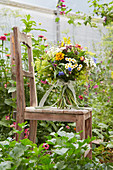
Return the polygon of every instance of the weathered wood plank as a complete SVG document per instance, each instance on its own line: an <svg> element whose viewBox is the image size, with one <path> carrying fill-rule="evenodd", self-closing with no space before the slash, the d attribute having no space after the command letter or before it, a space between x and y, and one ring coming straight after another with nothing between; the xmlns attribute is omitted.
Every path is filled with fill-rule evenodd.
<svg viewBox="0 0 113 170"><path fill-rule="evenodd" d="M76 122L77 117L75 116L77 115L73 115L67 114L69 115L63 114L59 114L61 113L57 114L53 114L55 113L50 114L49 112L48 114L46 113L41 114L43 113L33 113L25 112L25 119L28 120L26 119L31 120L40 120L55 121L61 121L72 122Z"/></svg>
<svg viewBox="0 0 113 170"><path fill-rule="evenodd" d="M19 32L19 34L20 42L24 43L26 46L31 47L32 47L32 41L30 37L29 39L29 36L24 33Z"/></svg>
<svg viewBox="0 0 113 170"><path fill-rule="evenodd" d="M34 73L30 72L23 70L23 76L26 77L33 78L33 74Z"/></svg>
<svg viewBox="0 0 113 170"><path fill-rule="evenodd" d="M56 113L71 114L84 115L88 113L90 113L90 111L88 110L82 110L68 109L70 110L66 109L61 109L54 107L47 107L43 108L43 109L39 107L40 108L36 107L26 107L25 110L26 112L37 113L44 113L42 112L47 113Z"/></svg>

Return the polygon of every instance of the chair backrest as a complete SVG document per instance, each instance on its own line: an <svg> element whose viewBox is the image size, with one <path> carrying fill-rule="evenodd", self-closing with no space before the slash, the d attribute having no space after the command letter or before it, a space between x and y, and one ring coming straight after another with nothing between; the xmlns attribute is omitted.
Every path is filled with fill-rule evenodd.
<svg viewBox="0 0 113 170"><path fill-rule="evenodd" d="M34 72L33 61L32 44L31 36L20 32L18 28L16 27L13 28L13 33L11 33L10 41L11 47L11 57L12 73L12 77L15 81L16 80L16 87L17 105L17 111L16 120L17 124L20 123L22 123L24 120L24 111L26 106L25 101L24 84L23 76L31 78L30 79L30 106L37 106L37 97L36 90L35 79ZM22 65L21 48L21 43L25 44L28 48L28 64L29 70L28 72L22 69ZM14 96L15 98L15 93ZM16 75L16 78L15 77ZM18 127L17 128L18 130Z"/></svg>

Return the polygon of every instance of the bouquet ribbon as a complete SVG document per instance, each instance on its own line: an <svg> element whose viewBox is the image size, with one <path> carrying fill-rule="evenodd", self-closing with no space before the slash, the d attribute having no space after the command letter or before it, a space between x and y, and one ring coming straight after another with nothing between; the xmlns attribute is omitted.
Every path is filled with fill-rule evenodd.
<svg viewBox="0 0 113 170"><path fill-rule="evenodd" d="M53 88L56 87L64 86L62 93L62 97L67 87L69 88L73 95L76 106L78 107L77 101L76 100L76 96L74 86L74 82L70 80L68 82L60 81L62 80L57 80L57 82L52 85L47 91L42 98L39 104L39 107L43 107L45 102ZM54 106L57 102L53 104ZM68 106L71 106L69 105L65 104Z"/></svg>

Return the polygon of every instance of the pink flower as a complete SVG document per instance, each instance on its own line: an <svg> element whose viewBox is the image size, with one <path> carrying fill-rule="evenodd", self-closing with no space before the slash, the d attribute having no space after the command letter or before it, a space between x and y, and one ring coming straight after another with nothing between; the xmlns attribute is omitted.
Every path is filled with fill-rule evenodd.
<svg viewBox="0 0 113 170"><path fill-rule="evenodd" d="M44 81L41 80L41 83L45 84L49 84L48 83L46 80Z"/></svg>
<svg viewBox="0 0 113 170"><path fill-rule="evenodd" d="M49 149L49 144L44 143L42 147L44 147L44 149Z"/></svg>
<svg viewBox="0 0 113 170"><path fill-rule="evenodd" d="M11 57L11 55L10 54L6 54L7 57Z"/></svg>
<svg viewBox="0 0 113 170"><path fill-rule="evenodd" d="M106 101L109 102L110 102L110 100Z"/></svg>
<svg viewBox="0 0 113 170"><path fill-rule="evenodd" d="M16 128L16 122L13 122L13 124L9 126L12 127Z"/></svg>
<svg viewBox="0 0 113 170"><path fill-rule="evenodd" d="M108 100L109 99L112 97L108 96Z"/></svg>
<svg viewBox="0 0 113 170"><path fill-rule="evenodd" d="M82 101L83 97L81 94L79 97Z"/></svg>
<svg viewBox="0 0 113 170"><path fill-rule="evenodd" d="M29 128L27 128L26 130L25 128L24 134L25 132L25 137L23 138L28 138L29 132Z"/></svg>
<svg viewBox="0 0 113 170"><path fill-rule="evenodd" d="M45 37L43 37L43 40L47 40L47 38Z"/></svg>
<svg viewBox="0 0 113 170"><path fill-rule="evenodd" d="M45 45L45 47L48 47L48 45Z"/></svg>
<svg viewBox="0 0 113 170"><path fill-rule="evenodd" d="M28 138L28 134L27 136L26 134L24 138Z"/></svg>
<svg viewBox="0 0 113 170"><path fill-rule="evenodd" d="M61 16L62 15L66 13L63 11L60 12Z"/></svg>
<svg viewBox="0 0 113 170"><path fill-rule="evenodd" d="M66 2L64 0L60 0L60 2Z"/></svg>
<svg viewBox="0 0 113 170"><path fill-rule="evenodd" d="M43 38L45 36L41 35L38 35L39 38Z"/></svg>
<svg viewBox="0 0 113 170"><path fill-rule="evenodd" d="M6 36L0 36L0 40L5 41L6 40Z"/></svg>
<svg viewBox="0 0 113 170"><path fill-rule="evenodd" d="M5 120L9 120L10 118L11 117L7 116L6 115Z"/></svg>
<svg viewBox="0 0 113 170"><path fill-rule="evenodd" d="M69 129L71 128L67 125L66 128Z"/></svg>
<svg viewBox="0 0 113 170"><path fill-rule="evenodd" d="M104 92L105 92L104 88L103 91Z"/></svg>
<svg viewBox="0 0 113 170"><path fill-rule="evenodd" d="M7 88L7 84L4 84L4 88Z"/></svg>
<svg viewBox="0 0 113 170"><path fill-rule="evenodd" d="M93 87L94 89L98 88L98 85L96 85Z"/></svg>
<svg viewBox="0 0 113 170"><path fill-rule="evenodd" d="M27 82L27 86L30 87L30 83Z"/></svg>
<svg viewBox="0 0 113 170"><path fill-rule="evenodd" d="M61 7L65 7L67 6L62 4Z"/></svg>
<svg viewBox="0 0 113 170"><path fill-rule="evenodd" d="M82 45L76 44L75 43L75 48L83 49L84 48L80 46Z"/></svg>
<svg viewBox="0 0 113 170"><path fill-rule="evenodd" d="M100 81L101 85L103 82L104 81Z"/></svg>

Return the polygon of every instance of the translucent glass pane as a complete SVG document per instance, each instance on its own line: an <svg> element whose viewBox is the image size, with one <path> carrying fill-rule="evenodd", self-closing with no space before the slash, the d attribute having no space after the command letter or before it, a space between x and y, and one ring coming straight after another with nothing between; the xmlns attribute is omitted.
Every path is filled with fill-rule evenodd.
<svg viewBox="0 0 113 170"><path fill-rule="evenodd" d="M73 12L81 11L85 13L90 13L93 9L94 8L89 8L89 4L90 5L87 1L89 0L65 0L66 7L67 6L68 6L70 10L71 8ZM58 2L58 0L10 0L13 1L26 4L30 4L35 6L39 6L51 9L55 9ZM102 0L98 3L106 3L111 2L111 0Z"/></svg>

